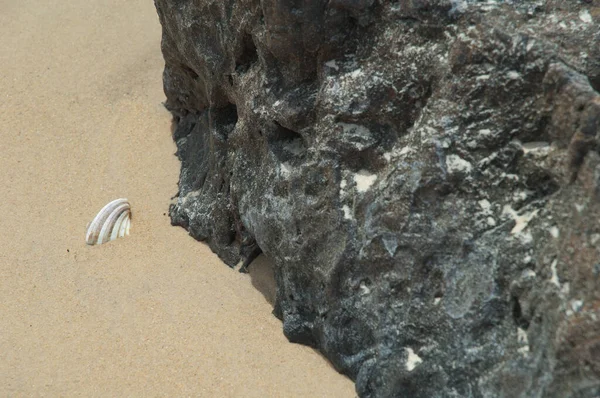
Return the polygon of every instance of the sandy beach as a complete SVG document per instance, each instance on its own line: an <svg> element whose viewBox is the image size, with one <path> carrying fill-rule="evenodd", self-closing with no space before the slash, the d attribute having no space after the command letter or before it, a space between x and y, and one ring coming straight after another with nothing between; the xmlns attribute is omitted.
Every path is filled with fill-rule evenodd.
<svg viewBox="0 0 600 398"><path fill-rule="evenodd" d="M253 278L226 267L205 245L190 238L182 228L171 227L167 212L171 196L176 193L179 167L170 133L171 117L163 107L161 31L152 1L116 1L0 0L0 134L0 183L2 195L0 209L0 396L112 396L355 397L353 382L338 373L315 350L286 342L280 322L271 313L268 265L264 260L255 266ZM85 226L102 206L119 196L129 198L133 213L131 235L103 246L85 246Z"/></svg>

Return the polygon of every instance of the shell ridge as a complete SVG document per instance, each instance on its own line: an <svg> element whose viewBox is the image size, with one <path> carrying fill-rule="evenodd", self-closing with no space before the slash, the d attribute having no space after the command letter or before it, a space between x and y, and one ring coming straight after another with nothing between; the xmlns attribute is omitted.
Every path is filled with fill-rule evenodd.
<svg viewBox="0 0 600 398"><path fill-rule="evenodd" d="M130 219L130 205L127 199L121 198L110 202L101 209L88 226L86 233L86 243L89 245L101 244L114 239L119 236L120 231L124 222Z"/></svg>
<svg viewBox="0 0 600 398"><path fill-rule="evenodd" d="M122 226L128 216L129 211L126 211L121 213L116 221L114 226L111 231L110 240L114 240L118 237L121 237L120 232L122 228Z"/></svg>
<svg viewBox="0 0 600 398"><path fill-rule="evenodd" d="M120 215L127 210L128 207L127 204L120 204L117 208L111 209L111 210L103 224L99 234L98 240L98 244L101 244L110 241L110 236L117 220Z"/></svg>

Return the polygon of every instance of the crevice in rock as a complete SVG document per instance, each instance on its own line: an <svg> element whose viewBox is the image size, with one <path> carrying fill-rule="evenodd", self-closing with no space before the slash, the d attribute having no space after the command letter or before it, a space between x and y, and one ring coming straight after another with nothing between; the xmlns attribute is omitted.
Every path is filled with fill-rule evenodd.
<svg viewBox="0 0 600 398"><path fill-rule="evenodd" d="M205 184L207 178L208 172L208 170L201 170L194 181L192 182L191 187L191 191L196 191L201 189Z"/></svg>
<svg viewBox="0 0 600 398"><path fill-rule="evenodd" d="M551 115L543 115L538 120L534 129L519 129L518 134L514 137L523 142L534 141L543 141L547 142L552 141L548 134L548 127L551 122Z"/></svg>
<svg viewBox="0 0 600 398"><path fill-rule="evenodd" d="M307 146L302 136L297 132L282 126L277 121L273 121L273 127L267 137L267 143L270 150L280 162L288 162L301 159L304 155L307 149Z"/></svg>
<svg viewBox="0 0 600 398"><path fill-rule="evenodd" d="M218 139L226 141L235 128L238 120L237 106L231 102L230 104L224 107L216 109L212 109L210 113L210 121L211 129Z"/></svg>
<svg viewBox="0 0 600 398"><path fill-rule="evenodd" d="M596 75L598 76L591 77L589 78L590 84L595 91L599 93L600 93L600 74Z"/></svg>
<svg viewBox="0 0 600 398"><path fill-rule="evenodd" d="M534 193L530 198L531 201L537 200L553 194L560 189L560 185L552 175L546 171L538 169L532 172L528 175L525 180L525 184L526 188L532 190Z"/></svg>
<svg viewBox="0 0 600 398"><path fill-rule="evenodd" d="M250 69L252 65L258 61L258 52L251 34L244 34L242 41L242 47L240 55L236 57L235 65L235 69L237 73L241 74L246 73Z"/></svg>
<svg viewBox="0 0 600 398"><path fill-rule="evenodd" d="M221 177L221 180L220 180L218 192L224 193L225 188L226 184L226 182L225 178ZM227 184L227 193L229 190L229 184Z"/></svg>
<svg viewBox="0 0 600 398"><path fill-rule="evenodd" d="M523 315L521 306L518 297L511 297L512 311L512 316L514 320L516 325L521 328L527 330L529 326L529 322Z"/></svg>
<svg viewBox="0 0 600 398"><path fill-rule="evenodd" d="M180 67L182 71L192 79L194 80L198 78L199 76L193 69L188 66L184 64L181 64Z"/></svg>
<svg viewBox="0 0 600 398"><path fill-rule="evenodd" d="M374 149L367 149L362 151L356 150L350 150L345 153L341 160L344 167L350 171L356 173L365 170L371 173L375 173L383 168L387 163L385 159L381 156L380 152Z"/></svg>

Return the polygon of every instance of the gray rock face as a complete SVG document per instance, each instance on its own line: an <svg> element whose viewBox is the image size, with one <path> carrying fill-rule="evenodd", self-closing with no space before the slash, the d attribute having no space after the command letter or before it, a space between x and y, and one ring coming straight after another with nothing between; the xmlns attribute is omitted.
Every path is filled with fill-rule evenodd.
<svg viewBox="0 0 600 398"><path fill-rule="evenodd" d="M176 203L169 209L173 224L187 228L193 237L205 241L231 267L261 250L274 261L277 287L276 312L290 341L316 346L342 372L354 379L361 397L596 397L600 395L600 5L597 1L538 1L490 2L430 0L390 1L360 0L302 1L280 0L155 0L163 31L165 104L175 117L174 136L182 166Z"/></svg>

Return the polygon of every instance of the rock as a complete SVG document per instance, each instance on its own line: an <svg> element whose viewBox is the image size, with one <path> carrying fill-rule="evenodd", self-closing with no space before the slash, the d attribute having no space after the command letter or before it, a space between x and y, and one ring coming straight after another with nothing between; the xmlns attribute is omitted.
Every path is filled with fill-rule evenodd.
<svg viewBox="0 0 600 398"><path fill-rule="evenodd" d="M597 397L600 393L600 227L600 6L594 1L481 2L462 0L373 1L369 0L303 1L266 0L210 1L155 1L163 28L164 80L167 107L175 118L174 136L182 166L176 203L169 209L173 224L187 228L193 237L205 241L230 267L261 252L273 260L277 291L275 311L289 340L318 348L339 370L355 380L360 397Z"/></svg>

